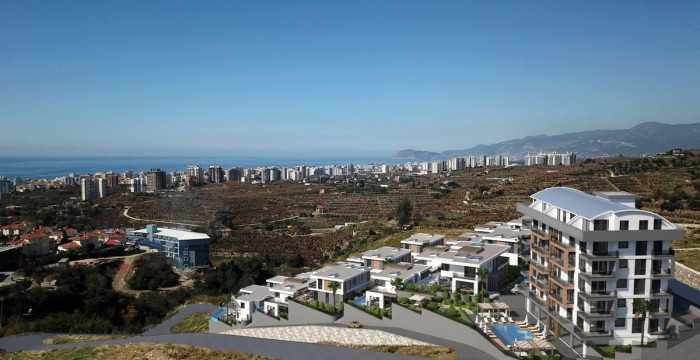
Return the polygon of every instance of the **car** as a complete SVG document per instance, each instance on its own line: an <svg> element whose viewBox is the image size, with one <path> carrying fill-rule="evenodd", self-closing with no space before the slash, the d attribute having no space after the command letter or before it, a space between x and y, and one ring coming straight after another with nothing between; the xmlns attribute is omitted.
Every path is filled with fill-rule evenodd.
<svg viewBox="0 0 700 360"><path fill-rule="evenodd" d="M360 322L356 321L352 321L348 323L348 327L351 328L362 328L363 326Z"/></svg>

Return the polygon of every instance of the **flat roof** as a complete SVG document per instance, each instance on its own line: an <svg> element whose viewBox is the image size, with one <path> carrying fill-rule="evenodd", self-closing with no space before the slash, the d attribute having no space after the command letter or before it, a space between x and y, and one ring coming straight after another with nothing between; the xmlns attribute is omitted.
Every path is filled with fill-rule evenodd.
<svg viewBox="0 0 700 360"><path fill-rule="evenodd" d="M272 296L269 291L268 287L257 285L251 285L241 289L240 288L240 292L245 293L237 297L236 300L245 301L256 301L258 302L266 299Z"/></svg>
<svg viewBox="0 0 700 360"><path fill-rule="evenodd" d="M531 195L533 199L542 201L546 203L583 217L590 220L606 212L611 212L629 210L634 210L634 208L610 201L575 189L564 187L554 187L543 190Z"/></svg>
<svg viewBox="0 0 700 360"><path fill-rule="evenodd" d="M325 267L314 272L312 272L312 277L319 278L323 278L336 280L343 281L349 279L366 272L370 272L370 268L356 264L350 263L341 263L331 267Z"/></svg>
<svg viewBox="0 0 700 360"><path fill-rule="evenodd" d="M277 275L279 276L275 276L266 280L266 282L276 284L280 284L284 283L287 279L287 277Z"/></svg>
<svg viewBox="0 0 700 360"><path fill-rule="evenodd" d="M380 279L388 280L393 279L397 277L403 280L405 280L413 277L415 273L420 273L424 271L429 271L431 267L426 265L414 264L408 269L403 269L399 267L390 267L385 269L378 273L370 275L374 280L375 278Z"/></svg>
<svg viewBox="0 0 700 360"><path fill-rule="evenodd" d="M363 258L378 259L391 259L400 257L408 255L411 253L411 249L402 249L391 247L382 247L375 250L371 250L365 251L362 255Z"/></svg>
<svg viewBox="0 0 700 360"><path fill-rule="evenodd" d="M438 254L434 256L429 255L424 257L425 252L415 257L417 258L433 260L438 259L445 260L458 263L467 264L480 265L505 252L509 249L510 246L493 244L483 244L483 251L476 254L470 254L457 250L452 250Z"/></svg>
<svg viewBox="0 0 700 360"><path fill-rule="evenodd" d="M401 243L406 244L412 244L421 245L426 242L434 242L439 240L444 239L445 235L435 234L421 233L417 233L401 241Z"/></svg>
<svg viewBox="0 0 700 360"><path fill-rule="evenodd" d="M282 284L275 284L271 287L269 287L270 291L274 291L289 292L291 293L308 288L308 284L306 283L284 283Z"/></svg>
<svg viewBox="0 0 700 360"><path fill-rule="evenodd" d="M186 230L175 229L165 228L157 228L157 231L153 234L164 236L176 238L180 240L192 240L211 239L208 235L204 233L194 232ZM148 234L147 228L140 230L135 230L134 233L144 234Z"/></svg>
<svg viewBox="0 0 700 360"><path fill-rule="evenodd" d="M485 234L481 237L486 240L511 240L515 239L516 241L519 236L526 236L530 235L530 230L522 230L506 228L498 228L489 234Z"/></svg>

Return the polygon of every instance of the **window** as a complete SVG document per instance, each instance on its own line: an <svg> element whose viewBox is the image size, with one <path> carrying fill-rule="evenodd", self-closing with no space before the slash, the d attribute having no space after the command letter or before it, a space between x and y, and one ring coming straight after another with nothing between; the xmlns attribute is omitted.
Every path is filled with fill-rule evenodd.
<svg viewBox="0 0 700 360"><path fill-rule="evenodd" d="M635 295L644 294L645 292L646 284L646 280L644 279L635 279L634 282L634 287L633 292Z"/></svg>
<svg viewBox="0 0 700 360"><path fill-rule="evenodd" d="M621 249L625 249L629 248L629 242L627 241L620 241L618 244L618 248Z"/></svg>
<svg viewBox="0 0 700 360"><path fill-rule="evenodd" d="M628 268L628 260L624 259L620 259L619 262L619 269Z"/></svg>
<svg viewBox="0 0 700 360"><path fill-rule="evenodd" d="M629 221L625 220L621 221L620 222L620 230L629 230Z"/></svg>
<svg viewBox="0 0 700 360"><path fill-rule="evenodd" d="M654 230L661 230L662 228L662 219L654 219L653 226Z"/></svg>
<svg viewBox="0 0 700 360"><path fill-rule="evenodd" d="M616 318L615 323L615 327L625 327L626 325L626 319L624 318Z"/></svg>
<svg viewBox="0 0 700 360"><path fill-rule="evenodd" d="M639 256L647 255L647 241L636 241L636 248L635 255L641 255Z"/></svg>
<svg viewBox="0 0 700 360"><path fill-rule="evenodd" d="M245 309L245 303L243 302L240 303L240 308L243 309Z"/></svg>
<svg viewBox="0 0 700 360"><path fill-rule="evenodd" d="M638 259L636 260L635 261L635 275L646 275L646 265L647 261L644 259Z"/></svg>
<svg viewBox="0 0 700 360"><path fill-rule="evenodd" d="M618 279L617 282L617 288L627 288L627 279Z"/></svg>
<svg viewBox="0 0 700 360"><path fill-rule="evenodd" d="M639 223L639 230L648 230L648 220L640 220Z"/></svg>
<svg viewBox="0 0 700 360"><path fill-rule="evenodd" d="M620 308L625 308L626 306L626 299L617 299L617 307Z"/></svg>
<svg viewBox="0 0 700 360"><path fill-rule="evenodd" d="M603 231L608 230L608 220L594 220L594 231Z"/></svg>

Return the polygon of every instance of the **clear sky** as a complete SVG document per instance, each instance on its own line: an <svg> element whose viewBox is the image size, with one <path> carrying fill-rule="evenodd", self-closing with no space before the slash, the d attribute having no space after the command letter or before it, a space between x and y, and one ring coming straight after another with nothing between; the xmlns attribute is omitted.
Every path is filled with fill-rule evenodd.
<svg viewBox="0 0 700 360"><path fill-rule="evenodd" d="M0 155L215 154L224 155L285 154L320 155L389 155L406 148L436 151L459 149L526 136L598 129L623 129L644 122L688 123L700 121L700 1L254 1L28 1L0 0Z"/></svg>

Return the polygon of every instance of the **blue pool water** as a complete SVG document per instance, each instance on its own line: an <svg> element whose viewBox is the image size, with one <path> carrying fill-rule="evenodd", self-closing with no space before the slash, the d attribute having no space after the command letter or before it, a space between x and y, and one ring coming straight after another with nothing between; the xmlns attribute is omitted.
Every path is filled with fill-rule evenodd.
<svg viewBox="0 0 700 360"><path fill-rule="evenodd" d="M354 304L359 306L360 305L365 305L366 300L366 296L364 295L363 295L356 300L352 302L354 303Z"/></svg>
<svg viewBox="0 0 700 360"><path fill-rule="evenodd" d="M524 340L531 340L535 337L527 330L520 329L517 325L513 324L501 324L499 325L489 325L495 335L506 345L512 345L513 341Z"/></svg>
<svg viewBox="0 0 700 360"><path fill-rule="evenodd" d="M530 278L529 277L525 277L522 281L522 283L528 283L530 282Z"/></svg>

